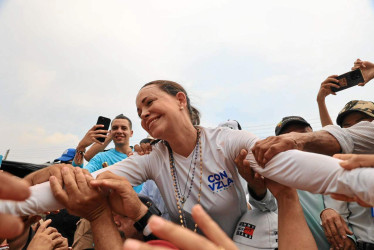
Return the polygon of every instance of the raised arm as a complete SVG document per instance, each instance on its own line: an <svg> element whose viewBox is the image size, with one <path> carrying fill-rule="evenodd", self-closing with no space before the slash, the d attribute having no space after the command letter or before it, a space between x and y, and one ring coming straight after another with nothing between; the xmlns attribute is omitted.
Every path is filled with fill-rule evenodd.
<svg viewBox="0 0 374 250"><path fill-rule="evenodd" d="M295 189L284 186L276 182L266 179L267 186L276 198L278 203L278 246L280 250L285 249L289 250L296 249L317 249L317 246L306 222L302 208L300 204L299 199L297 193Z"/></svg>
<svg viewBox="0 0 374 250"><path fill-rule="evenodd" d="M99 138L108 138L105 134L109 131L100 129L101 128L105 126L101 124L100 124L93 126L86 134L79 143L76 149L77 152L74 158L74 162L76 166L82 166L83 164L83 157L85 154L86 150L86 148L92 144L93 143L100 145L101 145L101 147L95 146L96 149L89 152L90 159L97 153L100 151L95 151L102 148L103 146L105 150L106 144L104 147L104 143L101 142L96 139ZM86 160L87 160L86 156L85 155ZM108 143L109 144L110 140Z"/></svg>
<svg viewBox="0 0 374 250"><path fill-rule="evenodd" d="M335 78L339 75L330 75L326 80L322 82L317 97L317 102L319 110L320 118L322 126L323 127L327 125L332 125L333 123L330 116L326 106L325 100L326 98L329 94L336 95L336 93L331 90L331 87L334 87L339 88L339 82L340 81Z"/></svg>

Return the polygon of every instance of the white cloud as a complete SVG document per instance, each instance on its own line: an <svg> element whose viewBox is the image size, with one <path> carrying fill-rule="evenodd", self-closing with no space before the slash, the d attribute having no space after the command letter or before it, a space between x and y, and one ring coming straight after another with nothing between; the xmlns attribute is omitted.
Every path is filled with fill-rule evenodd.
<svg viewBox="0 0 374 250"><path fill-rule="evenodd" d="M318 0L308 3L293 0L279 1L190 1L186 2L170 1L77 1L70 0L61 2L40 0L29 2L14 0L3 2L0 8L0 66L1 101L0 112L2 116L0 149L12 145L32 144L33 140L52 148L74 147L75 138L81 138L101 114L110 118L122 112L134 120L134 143L147 135L140 127L134 106L136 93L144 83L157 79L169 79L181 82L190 91L192 101L202 112L204 125L213 125L228 118L239 120L243 127L252 128L262 127L261 133L265 135L273 133L271 128L282 116L296 113L318 121L318 113L315 100L320 83L329 75L347 72L357 57L374 60L372 45L374 41L374 33L370 32L374 21L373 7L370 1L356 1L340 0L328 1ZM343 105L351 99L373 99L374 85L353 89L328 98L328 108L334 118ZM38 137L26 134L21 138L17 136L23 129L32 127L45 129Z"/></svg>

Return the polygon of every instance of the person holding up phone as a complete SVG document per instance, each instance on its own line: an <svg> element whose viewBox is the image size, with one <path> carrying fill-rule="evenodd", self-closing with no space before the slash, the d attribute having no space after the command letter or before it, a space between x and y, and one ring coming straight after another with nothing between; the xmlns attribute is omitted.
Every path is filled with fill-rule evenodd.
<svg viewBox="0 0 374 250"><path fill-rule="evenodd" d="M354 62L354 66L350 69L353 71L347 73L340 76L336 75L330 75L326 80L322 82L317 97L317 102L319 110L321 122L322 126L332 125L333 123L328 112L325 101L326 97L331 94L336 96L336 92L356 85L360 86L364 86L368 82L374 78L374 64L370 62L358 59ZM345 78L341 78L345 75L349 75L354 80L345 80ZM361 71L357 71L358 68Z"/></svg>
<svg viewBox="0 0 374 250"><path fill-rule="evenodd" d="M122 114L120 114L113 119L110 132L115 148L107 151L96 154L83 168L88 170L89 172L93 172L102 168L102 165L106 162L109 166L122 160L126 158L132 154L132 150L129 144L129 139L133 136L132 124L131 120L127 117ZM97 124L90 129L85 136L78 145L77 150L77 155L81 155L84 154L86 148L94 142L99 143L104 143L100 141L99 142L99 138L104 138L108 137L104 134L109 131L101 129L104 125ZM77 156L74 160L75 164L82 167L82 162L77 161Z"/></svg>
<svg viewBox="0 0 374 250"><path fill-rule="evenodd" d="M330 237L334 233L334 238L333 242L349 241L345 233L344 224L347 223L351 228L355 237L358 241L357 244L363 244L362 242L369 244L374 244L374 238L368 238L362 229L365 227L372 230L374 227L372 220L367 220L367 218L371 217L371 212L370 208L365 208L356 202L346 202L333 200L329 195L324 197L326 209L325 208L320 214L323 228L325 228L326 236ZM336 123L343 128L348 128L362 121L374 121L374 103L369 101L364 101L352 100L346 104L344 108L339 112ZM338 75L331 75L322 84L317 97L317 101L319 109L321 122L322 126L333 125L333 123L326 107L325 100L326 96L330 94L336 95L331 88L334 87L339 88L339 80L337 79ZM374 64L367 62L363 62L358 59L351 70L356 70L360 68L363 76L364 82L357 85L363 86L374 77ZM343 216L344 222L340 221Z"/></svg>
<svg viewBox="0 0 374 250"><path fill-rule="evenodd" d="M327 125L332 125L333 123L330 117L325 101L326 97L331 94L336 96L336 93L332 91L331 87L339 88L339 82L340 81L335 78L339 76L337 75L332 75L328 77L327 76L326 80L321 83L321 86L317 95L317 102L319 110L320 118L322 126L323 127Z"/></svg>

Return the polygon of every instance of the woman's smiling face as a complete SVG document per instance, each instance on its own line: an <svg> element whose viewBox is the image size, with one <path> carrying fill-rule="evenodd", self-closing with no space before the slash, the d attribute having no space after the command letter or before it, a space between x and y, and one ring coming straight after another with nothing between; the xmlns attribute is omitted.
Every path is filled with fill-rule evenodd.
<svg viewBox="0 0 374 250"><path fill-rule="evenodd" d="M180 114L180 106L177 97L170 95L163 91L156 85L150 85L141 89L138 94L136 100L137 111L140 118L142 127L153 137L159 139L165 139L165 134L171 126L175 126L176 123Z"/></svg>

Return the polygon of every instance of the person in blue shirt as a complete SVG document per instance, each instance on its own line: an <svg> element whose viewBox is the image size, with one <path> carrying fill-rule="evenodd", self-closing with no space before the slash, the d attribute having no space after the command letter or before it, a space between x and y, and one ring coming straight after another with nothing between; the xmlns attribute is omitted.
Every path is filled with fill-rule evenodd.
<svg viewBox="0 0 374 250"><path fill-rule="evenodd" d="M129 139L133 136L132 124L131 120L127 117L121 114L114 118L111 124L111 128L110 135L116 148L111 149L107 151L98 153L83 167L82 161L85 150L90 145L94 142L101 143L97 139L97 137L108 137L104 134L109 131L100 130L100 125L96 125L90 129L82 140L81 140L76 149L77 153L75 159L74 157L73 166L79 166L87 169L90 173L98 170L104 167L112 165L124 159L133 154L132 149L129 144ZM138 194L139 193L143 185L135 186L134 189Z"/></svg>

